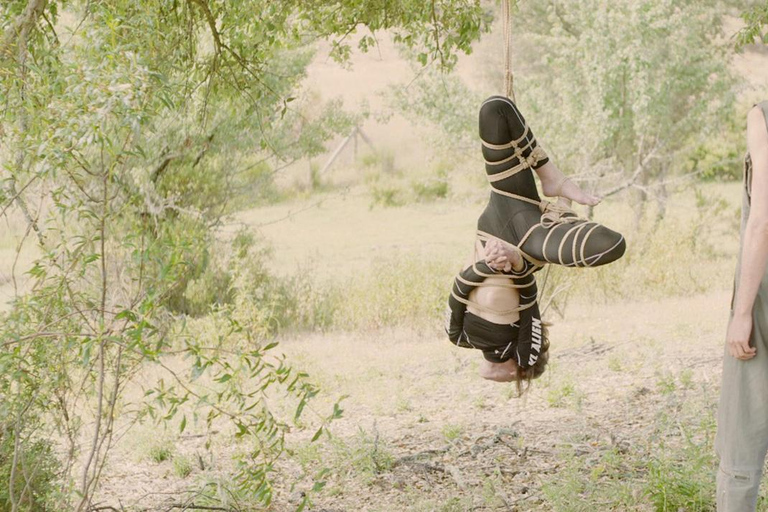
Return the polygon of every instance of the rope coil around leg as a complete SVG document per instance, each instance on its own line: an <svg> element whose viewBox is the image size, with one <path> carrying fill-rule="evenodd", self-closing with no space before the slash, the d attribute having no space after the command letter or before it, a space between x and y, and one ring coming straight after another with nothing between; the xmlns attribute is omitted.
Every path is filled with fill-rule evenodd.
<svg viewBox="0 0 768 512"><path fill-rule="evenodd" d="M497 161L490 161L485 157L486 165L500 165L517 159L517 164L506 170L493 174L487 174L487 178L491 185L492 192L513 199L537 206L541 213L540 222L531 226L515 246L526 261L532 264L532 269L536 270L548 263L557 263L564 266L581 267L590 267L595 265L605 253L587 256L586 247L588 240L600 225L580 217L568 204L534 199L502 190L494 184L528 169L533 169L538 162L547 158L546 153L539 145L532 149L526 157L523 152L533 146L533 138L526 140L530 130L528 124L523 124L523 133L520 137L505 144L493 144L481 139L482 145L487 148L496 150L512 149L514 154ZM543 242L542 253L544 260L538 260L522 250L524 244L538 227L548 231ZM574 228L569 228L559 242L556 261L551 261L546 255L547 245L559 225L573 224ZM555 192L556 196L561 197L563 187L571 178L564 176L558 181ZM570 249L571 262L567 263L563 260L567 250L569 236L573 237ZM488 234L478 230L478 235L481 240L490 238ZM578 241L580 234L587 230L580 243Z"/></svg>

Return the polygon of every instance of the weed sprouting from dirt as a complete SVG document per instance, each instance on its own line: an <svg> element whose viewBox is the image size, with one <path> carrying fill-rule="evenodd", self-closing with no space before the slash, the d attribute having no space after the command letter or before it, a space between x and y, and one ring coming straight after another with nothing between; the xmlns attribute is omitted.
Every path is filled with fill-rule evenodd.
<svg viewBox="0 0 768 512"><path fill-rule="evenodd" d="M559 456L565 465L558 477L543 484L543 492L553 509L559 512L570 512L598 510L646 510L649 503L657 512L687 511L706 512L714 510L716 459L713 444L714 422L713 391L706 386L706 393L692 395L682 386L659 387L659 400L654 402L652 420L641 431L624 433L632 439L584 439L569 445Z"/></svg>

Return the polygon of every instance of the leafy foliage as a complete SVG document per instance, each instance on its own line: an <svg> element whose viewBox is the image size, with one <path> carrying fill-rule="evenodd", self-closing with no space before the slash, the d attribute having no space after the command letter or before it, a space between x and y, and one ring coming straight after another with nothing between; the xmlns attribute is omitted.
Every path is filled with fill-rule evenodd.
<svg viewBox="0 0 768 512"><path fill-rule="evenodd" d="M633 188L641 199L665 200L670 176L693 172L711 177L730 177L739 174L740 126L733 116L734 82L727 70L728 47L716 42L722 19L716 2L656 0L607 2L602 0L582 0L568 3L550 1L520 3L513 14L513 70L515 74L516 99L538 139L560 167L588 187L608 195ZM482 97L501 92L503 80L500 44L488 56L488 72L481 86L471 87L456 76L433 71L422 73L414 83L391 93L392 105L413 119L427 120L443 129L446 146L478 158L476 115Z"/></svg>
<svg viewBox="0 0 768 512"><path fill-rule="evenodd" d="M248 452L235 463L233 478L238 489L263 506L271 501L270 474L283 451L284 432L301 418L318 389L275 351L273 324L292 283L279 286L259 269L259 257L246 242L231 260L216 261L215 229L227 213L268 189L270 177L283 163L322 151L324 141L358 122L333 102L313 111L311 97L302 103L299 90L316 39L332 38L335 57L343 61L350 53L345 38L358 28L395 30L399 40L421 54L423 62L437 60L446 68L454 64L456 51L466 51L487 24L479 2L436 0L427 5L409 0L380 3L295 1L156 0L95 2L80 0L11 0L0 6L0 159L3 186L0 215L16 210L26 221L40 255L28 270L29 290L18 290L12 308L0 321L0 430L16 461L35 451L37 434L65 440L61 469L49 466L59 481L54 510L87 510L92 504L118 427L149 420L212 432L214 426L241 440ZM34 477L12 469L8 489L13 510L22 510ZM341 411L337 406L328 416L313 412L317 438ZM188 334L197 321L215 327L195 337ZM138 401L125 391L141 384L146 394ZM152 380L141 373L151 364L163 375ZM359 43L364 51L376 40L373 31ZM188 325L186 314L199 315Z"/></svg>
<svg viewBox="0 0 768 512"><path fill-rule="evenodd" d="M743 13L742 16L745 22L745 26L738 34L738 45L742 47L749 44L760 43L768 44L768 31L765 30L768 25L768 2L758 2L758 4Z"/></svg>
<svg viewBox="0 0 768 512"><path fill-rule="evenodd" d="M530 106L543 141L566 169L577 174L590 174L591 179L603 181L613 172L619 174L619 183L638 174L635 182L645 185L685 169L683 158L698 146L707 144L722 131L722 118L728 115L733 100L732 79L726 71L725 48L718 46L713 35L720 31L720 14L713 2L673 2L669 1L615 2L607 9L600 0L585 0L565 7L551 3L521 6L521 52L532 52L533 58L522 61L520 94ZM537 52L535 47L555 49L552 53ZM673 48L666 43L671 36L678 42ZM546 89L541 87L546 79L550 84Z"/></svg>
<svg viewBox="0 0 768 512"><path fill-rule="evenodd" d="M4 512L16 510L35 512L43 512L50 509L48 503L54 492L56 475L59 470L59 463L53 452L52 443L38 439L27 439L23 444L23 449L18 453L14 446L15 436L10 432L1 432L0 437L0 478L9 484L0 488L0 510Z"/></svg>
<svg viewBox="0 0 768 512"><path fill-rule="evenodd" d="M478 151L476 118L478 109L483 99L482 94L469 88L463 81L454 74L447 74L438 69L430 68L423 72L420 77L406 87L392 87L389 92L390 105L416 124L425 120L431 124L440 128L444 135L439 142L449 148L473 154Z"/></svg>

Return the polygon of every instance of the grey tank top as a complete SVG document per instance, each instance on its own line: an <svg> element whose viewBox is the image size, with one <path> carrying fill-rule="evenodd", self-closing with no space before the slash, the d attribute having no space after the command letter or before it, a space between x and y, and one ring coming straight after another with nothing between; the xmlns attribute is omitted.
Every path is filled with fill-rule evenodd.
<svg viewBox="0 0 768 512"><path fill-rule="evenodd" d="M750 212L751 200L751 186L753 170L753 166L750 154L747 152L744 161L744 179L740 236L740 240L742 240ZM758 292L763 304L768 304L768 267L763 276ZM743 245L739 249L738 263L734 280L733 294L731 301L731 310L733 310L735 295L738 288ZM768 101L763 101L757 105L762 109L763 114L766 125L768 131ZM768 320L768 311L767 310L758 316Z"/></svg>

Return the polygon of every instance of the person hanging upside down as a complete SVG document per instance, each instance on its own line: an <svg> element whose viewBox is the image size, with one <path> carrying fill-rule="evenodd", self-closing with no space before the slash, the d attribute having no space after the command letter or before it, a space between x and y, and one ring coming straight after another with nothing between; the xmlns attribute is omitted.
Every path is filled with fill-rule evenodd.
<svg viewBox="0 0 768 512"><path fill-rule="evenodd" d="M446 329L450 341L460 347L482 350L485 360L480 372L483 378L501 382L516 382L520 391L522 383L542 375L548 361L549 340L538 309L538 295L534 274L547 263L578 267L598 266L615 261L625 253L626 245L623 236L597 223L580 218L570 209L571 201L590 206L598 205L600 198L583 191L565 176L543 151L515 104L508 98L494 95L483 103L480 110L479 127L486 173L492 189L489 202L478 221L474 257L455 279L449 299L450 313ZM540 200L531 169L537 172L545 196L560 198L556 203Z"/></svg>
<svg viewBox="0 0 768 512"><path fill-rule="evenodd" d="M486 173L492 189L488 205L478 220L477 233L480 240L498 238L516 246L528 262L539 268L548 263L579 267L599 266L615 261L625 253L626 244L622 235L595 222L580 218L569 208L572 200L584 205L593 206L599 204L600 198L582 191L575 183L566 177L544 152L516 105L510 99L500 96L492 96L482 104L479 116L479 128ZM542 201L537 191L532 168L541 180L543 195L561 198L556 202Z"/></svg>
<svg viewBox="0 0 768 512"><path fill-rule="evenodd" d="M512 245L494 238L483 245L478 240L471 260L455 278L449 301L449 313L446 330L450 341L459 347L479 349L485 357L479 373L483 378L499 382L517 382L518 391L522 391L522 384L540 376L547 365L549 344L546 331L539 314L536 285L531 266Z"/></svg>

